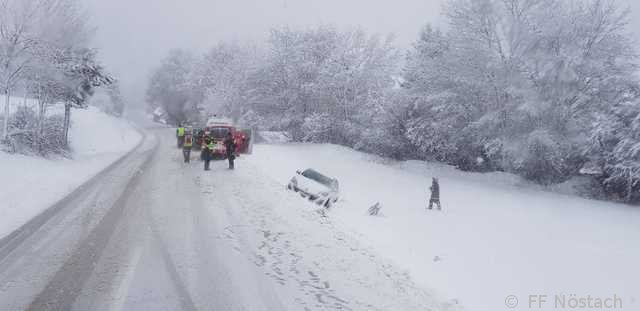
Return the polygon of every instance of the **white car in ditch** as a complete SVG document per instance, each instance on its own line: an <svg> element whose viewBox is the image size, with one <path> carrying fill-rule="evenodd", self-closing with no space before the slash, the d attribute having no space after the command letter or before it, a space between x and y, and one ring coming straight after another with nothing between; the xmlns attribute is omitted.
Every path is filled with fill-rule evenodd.
<svg viewBox="0 0 640 311"><path fill-rule="evenodd" d="M295 176L291 178L291 179L287 186L288 189L298 193L304 198L306 198L319 205L329 208L339 199L339 186L338 181L334 178L330 178L312 169L307 169L303 171L297 171Z"/></svg>

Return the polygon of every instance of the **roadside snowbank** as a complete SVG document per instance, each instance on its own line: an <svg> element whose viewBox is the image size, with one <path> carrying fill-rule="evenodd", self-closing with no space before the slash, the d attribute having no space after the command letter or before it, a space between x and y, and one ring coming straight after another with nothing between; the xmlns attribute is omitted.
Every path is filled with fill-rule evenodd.
<svg viewBox="0 0 640 311"><path fill-rule="evenodd" d="M257 132L256 139L257 137L256 142L259 143L267 143L272 144L283 143L287 143L291 141L291 139L285 132L269 131L259 131L261 132Z"/></svg>
<svg viewBox="0 0 640 311"><path fill-rule="evenodd" d="M142 137L127 121L109 116L101 112L96 108L90 108L85 110L74 110L72 114L72 127L70 131L70 138L73 159L46 159L21 155L17 155L0 152L0 238L5 236L25 223L59 200L135 147Z"/></svg>
<svg viewBox="0 0 640 311"><path fill-rule="evenodd" d="M640 310L640 270L636 267L640 259L640 209L623 205L589 200L539 190L513 175L501 173L481 174L461 172L445 165L419 162L394 162L333 145L287 144L283 145L256 145L252 156L245 159L252 166L272 177L284 186L297 170L312 167L340 181L342 199L329 214L333 222L343 227L395 263L425 288L430 288L451 299L457 299L466 309L484 311L506 310L505 298L515 294L524 310L530 295L549 295L549 301L560 294L606 298L616 295L624 300L623 310ZM440 178L443 212L425 210L428 200L428 189L432 175ZM383 205L380 217L366 216L366 209L377 202ZM297 196L292 193L291 200L299 200L301 205L311 207ZM539 310L554 310L554 303L549 303Z"/></svg>

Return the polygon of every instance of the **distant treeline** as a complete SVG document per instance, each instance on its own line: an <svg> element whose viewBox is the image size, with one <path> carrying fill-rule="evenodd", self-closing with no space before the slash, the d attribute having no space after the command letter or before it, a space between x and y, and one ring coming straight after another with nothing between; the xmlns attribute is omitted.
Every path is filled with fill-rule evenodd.
<svg viewBox="0 0 640 311"><path fill-rule="evenodd" d="M267 45L220 42L204 55L196 56L182 50L172 51L155 72L148 87L147 98L151 108L163 107L172 122L196 119L203 109L233 117L241 123L265 130L285 130L297 141L336 143L398 159L420 159L443 161L465 170L511 172L542 184L560 183L579 175L589 176L593 182L592 195L603 194L612 200L640 202L640 90L636 52L627 28L628 13L614 1L590 0L448 0L443 13L447 24L446 31L427 25L408 52L399 51L391 37L371 35L360 29L341 30L328 26L305 29L276 28L271 31Z"/></svg>

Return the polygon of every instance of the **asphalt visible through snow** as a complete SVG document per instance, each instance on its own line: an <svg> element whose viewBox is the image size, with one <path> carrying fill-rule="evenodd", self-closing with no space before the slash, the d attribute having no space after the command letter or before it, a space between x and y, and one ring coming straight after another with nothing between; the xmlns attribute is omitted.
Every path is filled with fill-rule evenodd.
<svg viewBox="0 0 640 311"><path fill-rule="evenodd" d="M192 164L182 164L181 153L176 147L172 129L145 129L145 137L137 148L67 197L0 242L0 307L7 310L458 310L448 304L436 304L432 294L419 288L402 272L333 224L329 217L315 212L293 194L287 193L282 185L260 174L258 169L239 159L237 171L227 170L225 161L213 162L212 171L204 172L196 151L192 155Z"/></svg>
<svg viewBox="0 0 640 311"><path fill-rule="evenodd" d="M191 170L185 169L166 129L149 130L142 143L132 152L66 198L29 223L0 242L0 304L4 310L259 310L275 310L282 309L270 286L260 286L267 280L250 261L235 258L229 244L217 243L225 227L215 228L216 222L206 210L209 205L201 188L188 173L198 172L194 166ZM201 164L194 158L193 166Z"/></svg>

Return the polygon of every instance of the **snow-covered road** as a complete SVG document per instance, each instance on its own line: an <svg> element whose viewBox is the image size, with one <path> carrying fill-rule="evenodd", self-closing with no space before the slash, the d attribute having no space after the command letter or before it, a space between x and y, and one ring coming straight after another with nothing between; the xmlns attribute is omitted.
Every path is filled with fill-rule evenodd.
<svg viewBox="0 0 640 311"><path fill-rule="evenodd" d="M623 299L623 310L637 310L638 270L633 268L640 255L634 243L640 238L639 211L635 208L541 191L508 175L463 173L439 164L389 161L337 146L303 144L255 145L255 154L238 158L236 171L226 170L226 162L213 162L212 171L204 172L196 151L192 164L182 164L180 150L176 149L172 129L160 128L147 130L145 139L135 151L0 242L0 307L9 310L461 310L508 310L504 299L512 294L526 304L529 295L577 294L605 298L613 294ZM318 213L318 207L284 188L294 170L313 167L340 180L342 195L337 205L325 213ZM431 176L442 177L444 212L425 211L426 189ZM377 200L383 205L382 216L370 217L364 212Z"/></svg>
<svg viewBox="0 0 640 311"><path fill-rule="evenodd" d="M448 304L416 285L410 277L326 217L307 208L283 189L282 184L265 174L251 161L241 157L236 171L226 170L224 162L214 162L212 171L204 172L198 160L186 165L182 163L180 151L175 149L172 129L156 129L148 132L144 141L136 151L53 208L52 212L0 244L0 305L9 310L329 310L458 310L457 306Z"/></svg>

